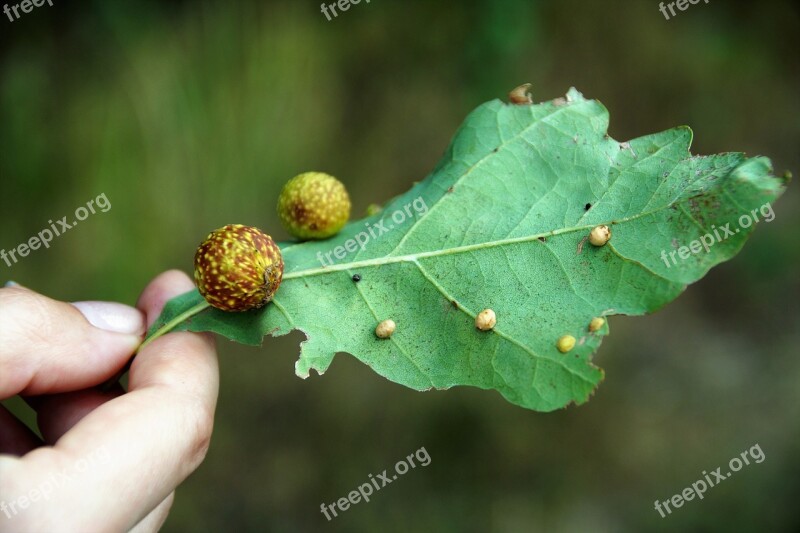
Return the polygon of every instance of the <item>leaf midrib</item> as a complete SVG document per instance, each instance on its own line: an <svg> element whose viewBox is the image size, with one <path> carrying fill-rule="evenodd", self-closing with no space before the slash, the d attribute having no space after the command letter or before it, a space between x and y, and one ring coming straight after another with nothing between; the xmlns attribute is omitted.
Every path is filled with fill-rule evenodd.
<svg viewBox="0 0 800 533"><path fill-rule="evenodd" d="M415 262L420 259L443 256L513 244L528 242L539 239L573 232L590 230L599 224L590 224L592 225L578 226L558 229L543 233L526 236L496 240L462 246L398 256L386 256L365 260L339 264L317 268L295 271L284 275L283 280L302 278L354 269L406 262ZM630 221L654 213L655 211L638 214L624 219L616 220L617 224ZM659 209L663 209L669 206L663 206Z"/></svg>

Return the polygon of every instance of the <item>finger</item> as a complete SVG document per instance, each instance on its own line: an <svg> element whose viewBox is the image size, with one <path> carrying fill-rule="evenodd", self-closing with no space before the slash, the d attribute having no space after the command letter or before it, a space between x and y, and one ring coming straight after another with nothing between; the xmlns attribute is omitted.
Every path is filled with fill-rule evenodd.
<svg viewBox="0 0 800 533"><path fill-rule="evenodd" d="M174 499L174 492L173 492L163 501L141 521L127 533L149 533L159 531L164 523L171 509Z"/></svg>
<svg viewBox="0 0 800 533"><path fill-rule="evenodd" d="M157 339L140 351L131 368L128 384L130 391L159 385L170 386L180 384L188 392L205 393L211 381L218 381L218 370L213 338L210 334L191 334L173 333L164 338ZM195 287L185 274L179 271L169 271L156 278L143 292L137 305L145 314L148 327L157 319L164 305L171 298ZM197 356L190 356L191 351L200 348L199 342L206 345L206 349L200 350ZM161 347L155 350L149 348L159 341L163 341ZM198 378L195 382L185 379L190 375ZM216 389L214 389L213 406L216 401ZM208 374L204 370L213 370L213 375ZM171 286L175 292L164 289ZM173 357L172 353L177 353L181 357Z"/></svg>
<svg viewBox="0 0 800 533"><path fill-rule="evenodd" d="M165 272L158 276L144 289L137 302L136 307L145 314L148 329L153 324L160 314L165 304L171 299L176 296L192 290L195 286L189 277L181 271L177 270L171 270Z"/></svg>
<svg viewBox="0 0 800 533"><path fill-rule="evenodd" d="M19 394L36 395L83 389L101 383L122 367L141 341L144 324L142 314L135 309L115 303L83 302L73 305L57 301L20 287L0 288L0 395L0 399Z"/></svg>
<svg viewBox="0 0 800 533"><path fill-rule="evenodd" d="M72 392L28 398L25 399L37 413L37 424L46 444L52 445L84 417L101 405L124 394L122 387L118 385L109 391L102 391L95 388Z"/></svg>
<svg viewBox="0 0 800 533"><path fill-rule="evenodd" d="M41 440L23 423L14 416L4 407L0 404L0 454L7 454L21 456L36 448L42 444Z"/></svg>
<svg viewBox="0 0 800 533"><path fill-rule="evenodd" d="M71 477L48 496L53 508L68 508L72 510L68 517L37 513L25 514L25 526L34 530L62 529L87 530L101 523L110 530L127 530L142 520L162 501L199 465L208 450L218 389L218 367L211 336L182 332L164 335L140 351L131 370L130 392L98 407L82 419L51 448L36 449L10 468L15 471L9 476L3 472L3 461L0 457L0 475L13 480L14 486L7 489L21 495L45 482L56 473L67 472ZM160 311L159 307L167 299L191 289L192 284L184 274L168 273L156 279L142 295L141 304L149 320ZM105 466L78 469L77 465L92 464L82 459L101 449L108 460ZM5 485L0 491L0 501L6 490Z"/></svg>

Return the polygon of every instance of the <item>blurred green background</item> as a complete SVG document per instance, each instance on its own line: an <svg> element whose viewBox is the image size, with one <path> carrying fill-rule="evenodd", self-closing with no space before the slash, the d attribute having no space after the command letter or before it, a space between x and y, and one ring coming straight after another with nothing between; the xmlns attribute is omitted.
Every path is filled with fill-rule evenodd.
<svg viewBox="0 0 800 533"><path fill-rule="evenodd" d="M687 123L695 131L693 154L739 151L772 157L776 172L800 170L800 70L798 66L800 15L792 2L701 2L665 21L656 1L486 0L451 2L372 0L327 21L315 1L55 2L12 22L0 18L0 248L9 249L104 192L113 208L92 217L10 268L0 262L0 275L62 300L111 299L133 304L148 280L167 268L190 270L195 247L209 230L233 222L257 225L283 240L274 207L280 186L293 175L310 169L330 172L348 184L356 214L403 191L433 168L460 122L475 106L530 81L536 102L562 96L571 85L604 103L611 113L610 135L621 141ZM800 303L800 194L795 183L775 207L775 221L761 224L740 255L718 268L653 317L612 317L611 334L594 359L607 376L590 403L543 415L508 404L495 392L466 388L421 394L387 381L344 353L324 376L300 380L292 372L302 334L267 340L258 350L220 340L222 383L215 434L206 462L180 489L164 531L800 531ZM757 442L767 456L663 519L653 508L654 499L664 500ZM318 510L424 445L432 460L329 522Z"/></svg>

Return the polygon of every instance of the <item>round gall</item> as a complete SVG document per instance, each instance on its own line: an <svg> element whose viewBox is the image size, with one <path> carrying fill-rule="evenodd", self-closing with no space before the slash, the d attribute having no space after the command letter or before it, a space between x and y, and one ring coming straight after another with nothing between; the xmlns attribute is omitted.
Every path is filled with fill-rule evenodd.
<svg viewBox="0 0 800 533"><path fill-rule="evenodd" d="M497 321L495 312L491 309L485 309L476 316L475 323L476 328L482 331L487 331L492 330L495 326Z"/></svg>

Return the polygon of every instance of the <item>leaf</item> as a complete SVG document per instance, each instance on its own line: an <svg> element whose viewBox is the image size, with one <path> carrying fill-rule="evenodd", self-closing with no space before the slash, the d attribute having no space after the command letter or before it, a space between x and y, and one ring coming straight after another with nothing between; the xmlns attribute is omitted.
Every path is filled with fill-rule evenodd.
<svg viewBox="0 0 800 533"><path fill-rule="evenodd" d="M213 331L239 342L259 345L264 335L283 335L297 328L306 334L295 370L300 377L326 372L337 352L348 352L391 381L419 390L466 385L497 390L510 402L543 412L587 400L604 375L590 362L609 326L591 334L586 327L594 316L639 315L659 309L717 264L736 254L755 225L740 227L740 215L765 219L785 185L771 174L770 161L732 153L703 157L689 155L692 131L686 126L620 143L607 136L608 111L572 88L566 98L535 105L507 105L495 99L470 113L433 173L406 193L390 201L380 213L351 223L337 236L325 241L282 245L286 269L283 282L272 303L261 310L240 314L207 309L185 321L180 315L203 301L196 290L171 301L151 332L176 319L178 330ZM601 223L612 227L611 241L597 248L584 241L590 230ZM474 327L475 315L487 307L497 312L495 330L483 333ZM374 334L375 324L390 317L398 326L390 340L379 340ZM556 348L556 341L566 333L578 339L575 348L563 355ZM698 254L683 248L706 234L716 241Z"/></svg>

